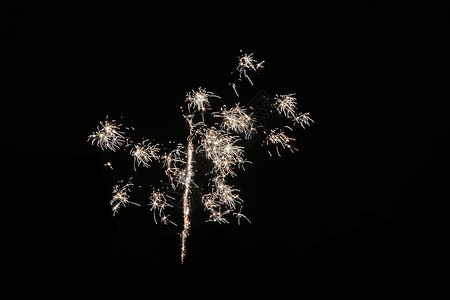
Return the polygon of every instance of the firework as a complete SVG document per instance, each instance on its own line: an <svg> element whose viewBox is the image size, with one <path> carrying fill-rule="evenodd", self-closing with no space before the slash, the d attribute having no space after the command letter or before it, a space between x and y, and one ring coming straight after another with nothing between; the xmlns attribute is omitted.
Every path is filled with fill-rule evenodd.
<svg viewBox="0 0 450 300"><path fill-rule="evenodd" d="M220 209L216 211L214 211L212 212L209 219L205 221L208 222L216 222L220 224L223 223L229 223L229 222L226 218L222 217L230 212L230 210L226 210L225 212L221 212Z"/></svg>
<svg viewBox="0 0 450 300"><path fill-rule="evenodd" d="M256 120L252 118L251 114L248 114L245 108L240 106L238 102L235 106L227 110L226 106L224 106L220 109L220 113L215 112L212 116L218 117L223 119L221 126L222 129L226 129L227 132L232 131L239 134L243 134L246 139L250 139L252 135L257 131L253 126Z"/></svg>
<svg viewBox="0 0 450 300"><path fill-rule="evenodd" d="M115 120L110 121L106 120L105 122L100 122L100 126L97 126L97 131L88 136L88 142L89 140L93 146L94 143L103 150L107 149L113 151L115 151L121 147L125 141L124 132L121 131L121 124L117 124Z"/></svg>
<svg viewBox="0 0 450 300"><path fill-rule="evenodd" d="M183 183L185 173L183 168L185 161L183 158L186 154L184 145L178 144L176 148L167 154L162 157L164 164L165 168L165 172L168 178L172 188L175 190L177 186Z"/></svg>
<svg viewBox="0 0 450 300"><path fill-rule="evenodd" d="M145 140L140 143L137 144L131 149L130 154L133 156L134 160L133 166L136 171L136 165L139 167L142 163L142 165L147 168L151 165L148 164L153 160L159 160L159 156L158 153L160 149L158 144L154 144L154 145L148 142L148 140Z"/></svg>
<svg viewBox="0 0 450 300"><path fill-rule="evenodd" d="M153 211L153 214L155 223L157 223L156 217L157 213L160 219L163 224L167 225L167 221L176 226L176 224L167 218L171 215L166 215L164 210L168 207L173 207L172 205L168 203L168 198L174 200L174 198L168 195L163 193L159 190L153 189L153 191L150 197L150 211Z"/></svg>
<svg viewBox="0 0 450 300"><path fill-rule="evenodd" d="M244 148L235 144L238 138L234 136L229 135L224 131L211 127L204 130L203 133L200 147L207 159L211 160L214 166L213 168L213 172L224 177L228 175L235 176L233 169L234 166L243 167L243 164L247 162L243 157Z"/></svg>
<svg viewBox="0 0 450 300"><path fill-rule="evenodd" d="M185 182L184 186L185 188L183 196L183 230L181 234L181 262L183 264L186 253L186 240L189 234L190 222L189 216L190 214L190 198L189 200L190 188L193 174L192 165L192 155L193 151L192 136L188 137L187 156L188 154L187 161L186 174L185 178Z"/></svg>
<svg viewBox="0 0 450 300"><path fill-rule="evenodd" d="M119 208L123 205L124 207L129 203L137 206L141 206L139 204L129 201L129 195L131 187L133 187L132 178L130 178L125 184L123 181L119 181L113 188L113 193L112 191L113 196L111 201L110 202L111 207L112 205L112 210L114 215L117 213Z"/></svg>
<svg viewBox="0 0 450 300"><path fill-rule="evenodd" d="M309 117L309 113L301 113L296 116L295 116L294 120L294 124L297 123L299 123L304 130L305 128L305 124L309 126L310 126L310 122L314 123L314 121Z"/></svg>
<svg viewBox="0 0 450 300"><path fill-rule="evenodd" d="M210 163L206 174L209 180L207 192L202 195L201 203L210 216L205 222L227 223L232 216L237 219L237 224L241 226L241 219L251 222L242 212L243 204L239 190L227 182L227 178L236 176L239 169L244 170L244 165L250 162L244 158L244 147L238 145L241 141L256 138L263 138L266 145L274 145L278 156L280 156L280 146L293 152L297 150L293 145L294 139L278 128L266 131L261 124L256 131L256 122L251 113L253 107L245 107L237 103L229 109L225 104L217 111L212 111L210 115L222 121L209 126L205 121L205 112L213 109L209 99L220 97L201 87L186 93L187 113L182 112L190 131L185 144L179 143L171 150L159 144L151 143L146 139L136 144L121 131L122 124L117 124L114 120L102 122L97 127L97 131L88 136L88 141L104 150L116 150L122 148L128 150L133 159L134 170L141 166L148 168L152 162L162 163L168 179L168 188L179 194L182 205L183 221L183 228L180 234L181 242L181 264L186 260L187 244L191 222L190 218L192 189L198 186L194 181L197 165L195 159L199 158ZM295 93L275 95L274 100L266 109L277 110L279 115L298 124L303 128L313 122L308 113L298 113ZM173 208L172 202L175 198L153 187L149 205L155 223L170 224L176 225L166 213L166 209ZM129 200L129 194L133 185L131 178L127 182L119 181L113 188L113 197L110 202L114 216L119 208L127 204L140 205ZM238 56L239 63L236 69L239 75L239 82L244 77L253 85L248 73L254 72L263 67L264 61L255 61L252 53ZM229 83L238 97L236 83ZM108 161L105 165L112 169L112 164ZM135 131L134 127L125 127L125 129ZM292 127L284 126L291 131Z"/></svg>
<svg viewBox="0 0 450 300"><path fill-rule="evenodd" d="M217 176L212 179L213 186L211 192L207 194L203 195L202 200L205 210L209 210L210 216L209 221L217 222L221 223L228 222L223 216L230 212L234 211L237 204L242 204L243 200L239 196L239 190L234 188L226 183L225 178L221 176ZM224 212L220 211L224 210Z"/></svg>
<svg viewBox="0 0 450 300"><path fill-rule="evenodd" d="M249 219L243 214L241 213L243 206L241 206L238 213L233 213L234 216L236 216L238 224L239 226L240 224L240 219L243 218L249 222L250 223L251 223Z"/></svg>
<svg viewBox="0 0 450 300"><path fill-rule="evenodd" d="M211 92L206 91L206 89L202 89L200 86L197 91L192 90L191 92L186 93L186 100L184 101L188 102L188 110L195 109L201 113L203 117L204 112L210 107L209 98L212 97L220 98L221 97L215 95Z"/></svg>
<svg viewBox="0 0 450 300"><path fill-rule="evenodd" d="M283 149L288 149L292 151L290 152L294 152L294 150L299 150L292 146L292 142L296 140L293 138L288 137L281 129L278 128L270 130L270 131L266 138L266 142L267 146L270 142L271 143L275 145L278 156L281 156L279 150L278 145L281 145ZM271 152L269 150L269 154L272 156Z"/></svg>
<svg viewBox="0 0 450 300"><path fill-rule="evenodd" d="M297 111L297 99L294 97L295 93L290 94L282 95L275 95L274 99L275 101L275 106L278 112L284 116L289 119L293 119L295 125L297 122L301 127L305 129L305 125L310 125L309 121L313 123L315 122L310 118L309 113L301 113L297 114L296 109Z"/></svg>
<svg viewBox="0 0 450 300"><path fill-rule="evenodd" d="M296 103L295 93L291 94L283 95L275 95L274 99L276 108L279 113L284 115L287 118L295 118L296 114L297 102Z"/></svg>
<svg viewBox="0 0 450 300"><path fill-rule="evenodd" d="M239 190L235 189L231 186L226 184L225 179L226 178L220 177L215 177L213 180L214 183L213 192L216 196L220 205L224 205L227 209L234 210L237 203L242 203L242 199L240 199L238 194Z"/></svg>
<svg viewBox="0 0 450 300"><path fill-rule="evenodd" d="M258 62L254 59L253 58L253 53L249 54L251 55L244 54L239 57L239 63L236 69L239 73L239 78L242 79L242 75L247 78L251 85L253 85L253 83L247 73L249 71L255 71L260 68L263 68L263 65L264 61Z"/></svg>

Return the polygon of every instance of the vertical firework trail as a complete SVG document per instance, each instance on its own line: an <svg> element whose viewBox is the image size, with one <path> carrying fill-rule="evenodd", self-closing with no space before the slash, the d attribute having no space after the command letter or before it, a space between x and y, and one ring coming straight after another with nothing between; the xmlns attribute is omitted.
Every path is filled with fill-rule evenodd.
<svg viewBox="0 0 450 300"><path fill-rule="evenodd" d="M189 197L190 191L190 186L192 178L193 173L192 168L192 162L193 142L193 138L192 134L188 137L187 152L187 160L186 173L186 177L184 185L183 204L183 215L184 225L183 230L181 234L181 263L184 263L184 259L186 254L186 240L188 236L189 232L190 222L189 218L190 210L190 201Z"/></svg>

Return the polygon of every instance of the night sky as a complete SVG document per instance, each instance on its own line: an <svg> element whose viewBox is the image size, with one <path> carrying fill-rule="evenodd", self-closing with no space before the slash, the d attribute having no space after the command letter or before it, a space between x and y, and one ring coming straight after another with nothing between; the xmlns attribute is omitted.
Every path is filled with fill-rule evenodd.
<svg viewBox="0 0 450 300"><path fill-rule="evenodd" d="M9 276L1 292L12 299L82 299L140 299L144 297L178 297L184 294L203 298L240 297L278 299L314 296L396 297L428 290L423 280L431 255L426 249L432 249L443 203L449 199L448 118L450 112L446 65L449 50L445 43L448 20L443 9L413 5L383 5L378 2L357 4L311 1L293 6L274 0L270 4L167 3L134 4L128 0L119 5L101 1L36 2L23 4L19 1L2 5L2 97L2 169L7 181L3 181L2 229L6 238L2 266ZM231 181L241 192L245 214L252 223L231 221L229 225L206 222L207 214L198 205L193 211L185 266L179 263L182 211L174 209L169 213L178 226L155 225L147 204L150 186L163 184L159 165L133 171L132 158L125 152L104 152L85 141L106 115L136 129L135 135L161 143L184 142L189 132L181 113L186 93L201 86L222 98L211 102L215 109L238 102L245 105L262 92L270 95L296 93L301 111L310 112L315 124L303 130L298 125L292 134L299 151L270 157L258 140L244 155L252 162ZM263 70L251 76L255 86L241 82L238 99L229 84L241 50L265 61ZM114 182L134 176L141 186L132 199L142 207L126 206L113 218L109 203ZM111 160L114 171L102 165Z"/></svg>

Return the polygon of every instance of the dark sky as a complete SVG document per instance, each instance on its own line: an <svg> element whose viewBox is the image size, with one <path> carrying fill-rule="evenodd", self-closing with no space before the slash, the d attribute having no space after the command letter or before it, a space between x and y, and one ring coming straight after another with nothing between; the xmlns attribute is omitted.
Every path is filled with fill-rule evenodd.
<svg viewBox="0 0 450 300"><path fill-rule="evenodd" d="M4 231L18 249L10 250L11 283L24 276L29 287L12 283L6 293L22 296L51 294L60 297L78 295L92 287L99 298L138 294L129 291L135 282L143 292L152 281L169 295L172 287L202 286L202 279L190 279L190 274L200 271L206 283L216 285L215 275L222 286L240 285L229 277L255 278L266 285L281 274L281 282L265 288L246 284L246 295L287 296L300 281L306 284L298 289L331 296L356 290L378 295L403 292L407 261L401 253L408 252L417 220L431 216L426 203L433 203L449 178L436 175L447 167L449 94L444 85L446 48L443 33L449 22L440 9L409 4L404 6L383 5L378 2L359 4L313 1L292 6L276 1L266 4L234 4L152 3L144 4L72 1L65 3L13 3L2 8L2 68L7 75L3 83L3 168L8 176ZM160 183L155 169L132 171L131 159L124 154L105 153L85 141L106 114L136 129L136 134L163 143L170 141L185 142L187 131L180 110L187 92L200 86L222 97L215 105L245 104L263 89L268 95L296 93L301 110L310 112L315 124L305 130L298 128L293 132L299 152L284 152L281 158L271 157L256 143L245 155L253 162L233 180L245 202L244 212L253 223L219 225L206 222L201 207L193 212L186 266L179 267L179 235L182 218L180 210L171 214L179 227L156 225L146 206L147 196L144 190L133 199L144 207L125 207L113 219L108 204L112 187L116 180L133 176L146 187ZM255 85L241 84L242 97L237 98L228 84L241 49L266 62L259 75L251 75ZM118 165L114 172L102 166L108 160ZM52 288L48 282L56 280L59 288ZM305 270L316 270L311 280ZM373 257L380 255L380 264L374 263ZM117 293L110 292L123 282ZM210 285L204 294L214 290ZM231 287L225 295L234 294Z"/></svg>

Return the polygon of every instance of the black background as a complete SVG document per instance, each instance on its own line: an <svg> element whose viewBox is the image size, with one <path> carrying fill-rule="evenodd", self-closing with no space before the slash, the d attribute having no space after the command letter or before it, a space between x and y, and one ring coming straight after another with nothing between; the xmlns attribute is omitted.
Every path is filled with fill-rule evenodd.
<svg viewBox="0 0 450 300"><path fill-rule="evenodd" d="M1 291L7 298L108 299L194 296L198 298L261 297L270 299L315 296L391 297L432 291L425 281L433 275L439 239L434 237L440 225L442 206L448 199L448 89L444 89L447 21L444 8L406 5L312 1L291 5L273 0L270 4L218 3L203 4L153 3L141 4L80 1L2 4L2 69L6 75L2 83L2 168L5 178L2 195L2 228L4 236L2 266L7 275ZM201 86L223 97L215 105L245 103L263 89L270 95L297 92L301 111L309 111L315 122L310 128L293 132L299 151L272 158L257 144L245 154L252 163L233 180L246 204L243 211L253 223L221 225L206 222L202 209L194 210L185 266L179 264L179 235L182 219L180 210L170 212L179 227L156 225L147 207L145 189L160 183L158 169L132 171L132 160L124 153L105 153L86 142L87 137L107 115L137 129L136 134L163 143L184 142L188 132L180 111L186 92ZM238 100L228 84L241 49L266 63L260 75L251 75L255 85L240 84L242 95ZM145 188L132 199L143 206L122 208L114 219L109 206L111 189L116 180L135 176ZM108 160L114 162L114 172L102 165Z"/></svg>

